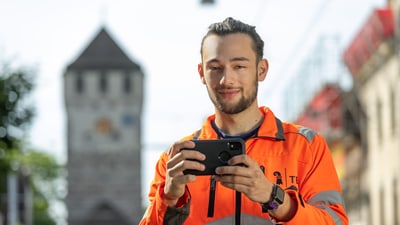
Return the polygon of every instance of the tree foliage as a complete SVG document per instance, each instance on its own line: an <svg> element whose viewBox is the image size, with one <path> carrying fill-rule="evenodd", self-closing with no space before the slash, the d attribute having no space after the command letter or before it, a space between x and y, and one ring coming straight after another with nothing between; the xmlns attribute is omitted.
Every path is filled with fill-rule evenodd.
<svg viewBox="0 0 400 225"><path fill-rule="evenodd" d="M1 140L0 147L7 150L8 149L19 147L18 144L24 131L26 131L31 123L34 115L34 111L33 107L26 103L26 96L30 94L34 86L33 82L34 72L29 69L18 68L14 70L7 64L1 64L0 68L0 136Z"/></svg>
<svg viewBox="0 0 400 225"><path fill-rule="evenodd" d="M27 68L12 68L9 64L0 62L0 190L1 196L6 196L7 190L7 177L9 173L16 173L20 177L26 177L33 194L33 225L56 225L55 221L49 215L49 199L60 198L60 194L56 187L56 180L62 176L62 168L53 157L43 152L28 149L25 143L25 134L28 130L34 116L34 109L27 100L35 86L33 82L35 74L34 70ZM7 212L6 199L0 199L0 213L4 216Z"/></svg>

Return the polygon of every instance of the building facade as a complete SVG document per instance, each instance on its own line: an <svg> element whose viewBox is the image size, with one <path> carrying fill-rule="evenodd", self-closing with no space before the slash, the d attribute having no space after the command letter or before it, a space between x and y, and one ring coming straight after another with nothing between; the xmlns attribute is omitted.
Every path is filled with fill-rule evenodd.
<svg viewBox="0 0 400 225"><path fill-rule="evenodd" d="M68 225L132 225L137 224L143 214L141 202L141 130L143 91L144 76L139 65L130 60L110 35L104 27L98 33L75 61L68 65L64 74L64 93L67 116L67 144L68 154L67 171L68 191L66 202L68 213Z"/></svg>
<svg viewBox="0 0 400 225"><path fill-rule="evenodd" d="M400 43L399 18L400 0L392 0L383 8L373 10L342 54L343 61L351 75L353 86L348 90L342 90L336 85L328 83L315 93L303 111L296 117L295 122L312 128L322 133L328 141L342 185L350 225L400 225L400 162L400 109Z"/></svg>
<svg viewBox="0 0 400 225"><path fill-rule="evenodd" d="M367 193L367 200L363 202L362 207L348 208L352 224L389 225L395 225L400 224L400 105L400 76L398 27L396 23L398 7L393 4L394 1L390 1L386 8L374 10L343 54L343 58L353 77L354 83L353 91L359 103L365 121L363 126L361 142L362 152L365 156L365 168L359 173L360 181L359 186L363 193Z"/></svg>

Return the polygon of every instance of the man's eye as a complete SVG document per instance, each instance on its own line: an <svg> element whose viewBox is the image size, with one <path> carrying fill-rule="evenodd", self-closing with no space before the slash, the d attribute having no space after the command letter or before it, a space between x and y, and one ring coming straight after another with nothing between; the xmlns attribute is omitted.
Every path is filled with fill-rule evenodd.
<svg viewBox="0 0 400 225"><path fill-rule="evenodd" d="M210 70L214 71L219 70L222 68L215 66L211 66L210 69Z"/></svg>
<svg viewBox="0 0 400 225"><path fill-rule="evenodd" d="M235 68L238 69L247 68L244 66L240 65L236 65Z"/></svg>

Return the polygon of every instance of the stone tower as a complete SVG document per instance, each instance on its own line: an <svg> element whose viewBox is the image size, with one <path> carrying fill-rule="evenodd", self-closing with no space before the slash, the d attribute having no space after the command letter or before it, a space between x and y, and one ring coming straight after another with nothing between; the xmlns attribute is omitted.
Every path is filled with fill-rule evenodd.
<svg viewBox="0 0 400 225"><path fill-rule="evenodd" d="M130 60L108 33L105 28L101 28L99 32L77 59L68 66L64 74L64 95L67 114L68 184L68 193L66 201L69 225L136 225L142 216L141 195L141 122L144 77L140 66Z"/></svg>

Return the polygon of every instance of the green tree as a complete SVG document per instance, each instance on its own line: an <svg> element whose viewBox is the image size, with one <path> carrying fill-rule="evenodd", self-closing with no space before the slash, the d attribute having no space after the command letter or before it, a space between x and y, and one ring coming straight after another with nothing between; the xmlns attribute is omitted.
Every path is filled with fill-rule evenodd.
<svg viewBox="0 0 400 225"><path fill-rule="evenodd" d="M24 141L26 131L28 130L34 116L34 109L27 100L35 86L33 82L36 72L28 68L12 68L9 64L0 62L0 192L3 199L0 199L0 213L6 217L6 206L7 202L5 198L7 191L7 177L10 172L16 173L19 178L25 177L25 182L28 182L33 194L33 225L52 225L56 224L53 218L51 218L48 212L50 199L61 198L60 192L56 190L56 182L62 175L62 168L53 157L41 152L28 149Z"/></svg>
<svg viewBox="0 0 400 225"><path fill-rule="evenodd" d="M7 150L20 147L19 145L23 132L27 130L32 121L34 115L34 111L33 107L26 104L26 97L30 94L34 87L33 80L35 72L33 70L29 69L18 68L13 70L8 64L0 64L0 136L1 140L0 145L1 148Z"/></svg>

